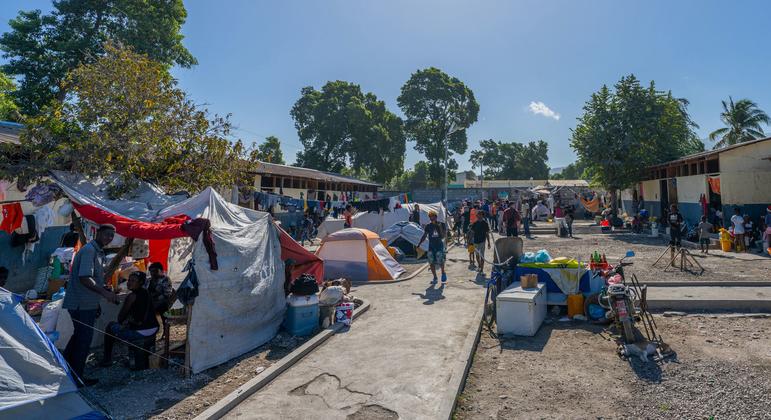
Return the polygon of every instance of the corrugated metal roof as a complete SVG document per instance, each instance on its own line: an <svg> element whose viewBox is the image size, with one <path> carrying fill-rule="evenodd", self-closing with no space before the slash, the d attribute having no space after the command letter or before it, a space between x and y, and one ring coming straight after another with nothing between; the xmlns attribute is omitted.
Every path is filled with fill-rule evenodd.
<svg viewBox="0 0 771 420"><path fill-rule="evenodd" d="M20 144L19 135L24 126L22 124L14 123L15 122L0 121L0 143Z"/></svg>
<svg viewBox="0 0 771 420"><path fill-rule="evenodd" d="M766 137L724 147L724 148L708 150L684 156L678 159L655 165L648 168L651 169L666 166L696 159L707 159L718 156L721 153L738 148L748 146L754 144L771 140L771 137Z"/></svg>
<svg viewBox="0 0 771 420"><path fill-rule="evenodd" d="M584 180L539 180L465 180L465 188L478 188L482 187L487 188L530 188L544 185L548 183L550 186L569 187L588 187L589 183Z"/></svg>
<svg viewBox="0 0 771 420"><path fill-rule="evenodd" d="M273 175L287 177L291 177L311 179L324 182L348 183L361 185L376 186L380 186L380 184L365 181L335 173L321 171L313 169L276 164L264 162L258 162L257 167L249 172L262 175Z"/></svg>

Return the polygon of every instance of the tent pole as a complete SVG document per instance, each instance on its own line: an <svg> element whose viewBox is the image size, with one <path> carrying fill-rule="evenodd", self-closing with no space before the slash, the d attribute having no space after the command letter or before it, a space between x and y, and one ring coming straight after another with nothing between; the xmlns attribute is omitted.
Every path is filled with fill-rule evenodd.
<svg viewBox="0 0 771 420"><path fill-rule="evenodd" d="M190 378L191 376L190 344L189 335L193 304L187 304L186 307L186 314L187 318L186 321L186 325L185 352L185 368L183 374L184 378Z"/></svg>
<svg viewBox="0 0 771 420"><path fill-rule="evenodd" d="M76 214L75 209L71 213L71 219L75 229L79 236L79 240L82 246L86 245L87 239L83 227L81 218Z"/></svg>

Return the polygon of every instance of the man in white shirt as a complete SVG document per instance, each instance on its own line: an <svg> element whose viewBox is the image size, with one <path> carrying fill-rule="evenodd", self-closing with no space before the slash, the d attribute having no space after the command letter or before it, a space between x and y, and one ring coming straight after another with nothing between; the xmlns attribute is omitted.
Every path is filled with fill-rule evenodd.
<svg viewBox="0 0 771 420"><path fill-rule="evenodd" d="M734 209L734 214L730 220L734 228L734 234L735 248L736 252L745 251L744 238L745 234L744 219L740 213L740 209L736 206Z"/></svg>

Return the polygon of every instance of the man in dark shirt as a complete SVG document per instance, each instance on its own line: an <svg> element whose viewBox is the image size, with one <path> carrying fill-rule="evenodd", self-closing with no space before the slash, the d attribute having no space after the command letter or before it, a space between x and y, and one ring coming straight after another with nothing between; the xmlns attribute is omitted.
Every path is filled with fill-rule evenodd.
<svg viewBox="0 0 771 420"><path fill-rule="evenodd" d="M441 281L443 286L446 282L447 278L445 271L445 249L443 240L445 237L445 232L441 224L437 222L437 213L430 210L429 215L430 223L425 226L424 233L417 246L420 247L427 237L429 240L429 248L427 253L427 257L430 269L433 275L432 284L437 284L437 279L436 266L441 266Z"/></svg>
<svg viewBox="0 0 771 420"><path fill-rule="evenodd" d="M72 222L69 226L69 231L63 235L61 240L60 247L70 248L75 247L79 239L79 234L75 230L75 226Z"/></svg>
<svg viewBox="0 0 771 420"><path fill-rule="evenodd" d="M519 213L516 209L516 203L511 201L509 208L504 211L503 217L503 221L506 228L506 236L518 236L518 226L521 218Z"/></svg>
<svg viewBox="0 0 771 420"><path fill-rule="evenodd" d="M469 203L466 203L463 208L462 219L463 217L463 231L464 233L468 232L469 224L470 226L471 212L471 207Z"/></svg>
<svg viewBox="0 0 771 420"><path fill-rule="evenodd" d="M88 386L95 384L99 380L83 378L83 373L93 337L93 327L99 311L99 303L102 298L117 305L118 301L116 294L104 288L104 247L110 244L114 237L115 227L108 225L103 225L98 228L95 238L76 253L71 268L71 272L62 306L67 309L73 322L73 333L65 349L63 355L77 376L83 380L83 385Z"/></svg>
<svg viewBox="0 0 771 420"><path fill-rule="evenodd" d="M672 204L667 219L669 223L670 229L670 245L675 246L679 249L681 247L682 231L682 224L684 220L678 209L676 204Z"/></svg>
<svg viewBox="0 0 771 420"><path fill-rule="evenodd" d="M484 211L480 211L478 218L470 227L477 261L478 270L479 274L484 272L485 241L487 245L487 249L490 249L492 240L491 239L489 223L486 220Z"/></svg>
<svg viewBox="0 0 771 420"><path fill-rule="evenodd" d="M106 367L112 365L112 349L116 340L120 340L132 342L155 335L159 328L156 318L150 294L144 287L146 276L144 272L132 272L129 277L127 286L131 292L127 297L118 315L117 322L111 322L106 329L108 333L104 339L104 356L99 365Z"/></svg>

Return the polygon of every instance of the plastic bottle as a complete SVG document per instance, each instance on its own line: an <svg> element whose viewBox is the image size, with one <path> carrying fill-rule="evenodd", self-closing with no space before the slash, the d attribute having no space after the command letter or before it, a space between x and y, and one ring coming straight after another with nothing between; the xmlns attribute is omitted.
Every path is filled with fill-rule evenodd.
<svg viewBox="0 0 771 420"><path fill-rule="evenodd" d="M602 258L601 262L603 263L607 263L606 257L604 253L602 254Z"/></svg>
<svg viewBox="0 0 771 420"><path fill-rule="evenodd" d="M63 299L66 293L66 292L64 287L60 287L59 291L53 294L52 299L52 301L57 301L55 300Z"/></svg>

